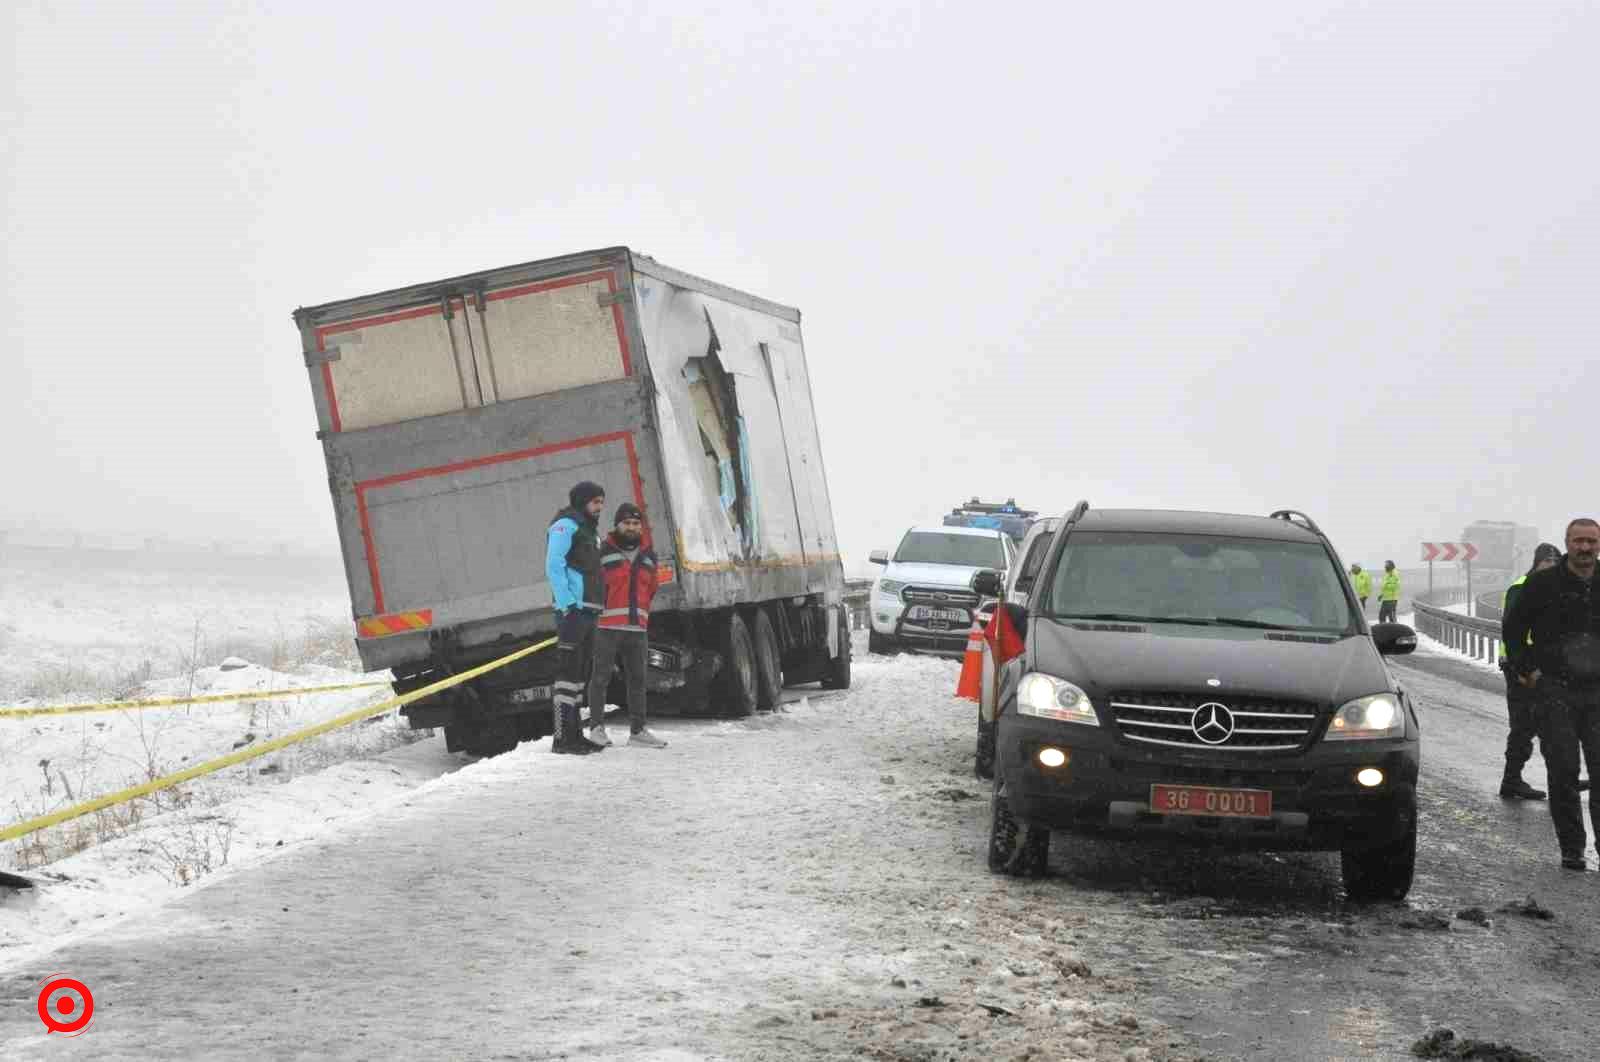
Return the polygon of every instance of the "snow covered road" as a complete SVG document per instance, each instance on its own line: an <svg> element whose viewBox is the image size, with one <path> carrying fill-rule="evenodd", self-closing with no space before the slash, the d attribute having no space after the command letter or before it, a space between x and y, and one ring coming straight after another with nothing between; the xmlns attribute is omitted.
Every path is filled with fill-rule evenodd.
<svg viewBox="0 0 1600 1062"><path fill-rule="evenodd" d="M970 714L950 697L956 667L946 660L862 662L856 690L742 722L663 721L666 751L616 749L585 759L549 756L545 741L440 777L347 829L185 894L156 912L6 974L0 985L0 1052L10 1059L89 1050L99 1057L828 1058L916 1045L1018 1053L1047 1042L1080 1058L1120 1058L1143 1044L1163 1058L1165 1037L1130 1009L1131 982L1091 974L1071 947L1086 920L1065 908L1011 921L1043 885L995 880L982 866L988 793L970 778ZM33 1012L36 979L59 969L87 982L97 997L94 1024L77 1042L47 1037Z"/></svg>
<svg viewBox="0 0 1600 1062"><path fill-rule="evenodd" d="M1235 854L1058 837L1046 881L995 878L983 866L989 790L970 776L972 707L951 698L957 665L938 659L857 657L856 688L745 721L663 720L666 751L616 749L586 759L548 756L546 741L385 792L370 810L180 893L165 906L47 954L0 966L0 1053L5 1057L439 1058L762 1059L1399 1059L1436 1024L1562 1059L1589 1042L1594 1024L1584 1009L1600 989L1600 939L1591 923L1596 879L1555 870L1543 807L1503 804L1491 796L1504 724L1491 683L1450 657L1422 652L1402 665L1427 727L1418 885L1409 904L1351 907L1341 900L1336 855ZM58 970L87 982L98 1002L93 1026L77 1041L46 1035L33 1010L38 979ZM1532 892L1555 917L1542 921L1499 911ZM433 740L385 756L430 757ZM1480 906L1484 924L1455 916Z"/></svg>

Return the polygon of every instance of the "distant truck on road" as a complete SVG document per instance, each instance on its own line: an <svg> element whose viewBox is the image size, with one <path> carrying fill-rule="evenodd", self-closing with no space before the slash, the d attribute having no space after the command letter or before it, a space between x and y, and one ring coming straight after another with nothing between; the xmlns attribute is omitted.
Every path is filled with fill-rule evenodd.
<svg viewBox="0 0 1600 1062"><path fill-rule="evenodd" d="M798 311L679 271L621 246L532 262L301 309L295 311L328 474L361 658L367 669L392 669L397 692L412 690L552 636L555 625L543 561L547 527L577 481L594 480L608 491L603 533L617 504L630 500L645 513L664 581L650 618L650 693L653 711L715 710L737 716L773 705L786 683L848 687L851 661L844 585ZM444 727L448 748L489 755L550 732L555 653L544 651L406 708L412 728Z"/></svg>

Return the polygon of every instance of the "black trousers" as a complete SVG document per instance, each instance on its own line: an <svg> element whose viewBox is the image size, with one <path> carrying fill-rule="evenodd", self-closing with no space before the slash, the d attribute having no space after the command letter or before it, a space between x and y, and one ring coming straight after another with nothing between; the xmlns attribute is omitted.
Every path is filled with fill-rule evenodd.
<svg viewBox="0 0 1600 1062"><path fill-rule="evenodd" d="M1550 810L1562 858L1582 858L1587 845L1582 810L1582 796L1577 785L1580 775L1580 754L1588 765L1592 776L1600 757L1600 691L1571 691L1558 688L1542 692L1540 710L1542 752L1547 766ZM1596 840L1600 843L1600 800L1590 799L1590 817Z"/></svg>
<svg viewBox="0 0 1600 1062"><path fill-rule="evenodd" d="M1396 622L1397 606L1397 601L1389 600L1381 600L1380 604L1378 622L1382 623L1389 622L1389 623Z"/></svg>
<svg viewBox="0 0 1600 1062"><path fill-rule="evenodd" d="M554 744L560 745L583 738L579 706L590 676L597 612L574 607L563 615L558 630L558 670L554 688Z"/></svg>
<svg viewBox="0 0 1600 1062"><path fill-rule="evenodd" d="M592 724L602 718L606 702L606 692L616 662L620 660L625 676L627 691L627 704L631 733L637 733L646 726L646 677L648 636L646 632L598 628L595 633L593 667L588 692Z"/></svg>
<svg viewBox="0 0 1600 1062"><path fill-rule="evenodd" d="M1540 696L1537 691L1528 688L1507 675L1507 700L1509 727L1505 753L1504 781L1521 780L1522 771L1532 756L1535 737L1539 734L1540 720Z"/></svg>

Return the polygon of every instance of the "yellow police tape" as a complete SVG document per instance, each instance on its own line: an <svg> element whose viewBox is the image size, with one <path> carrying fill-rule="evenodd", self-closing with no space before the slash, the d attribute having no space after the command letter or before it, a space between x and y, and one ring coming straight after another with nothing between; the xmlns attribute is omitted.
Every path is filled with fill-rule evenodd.
<svg viewBox="0 0 1600 1062"><path fill-rule="evenodd" d="M259 745L238 750L230 754L151 781L5 828L0 831L0 842L8 841L86 814L162 790L203 775L256 758L349 724L381 714L471 679L555 644L554 637L490 662L372 706L361 708Z"/></svg>
<svg viewBox="0 0 1600 1062"><path fill-rule="evenodd" d="M360 682L285 689L270 691L250 691L180 698L165 698L112 702L85 703L54 706L0 708L0 718L97 712L235 701L247 701L385 685L390 684L385 680L369 680Z"/></svg>

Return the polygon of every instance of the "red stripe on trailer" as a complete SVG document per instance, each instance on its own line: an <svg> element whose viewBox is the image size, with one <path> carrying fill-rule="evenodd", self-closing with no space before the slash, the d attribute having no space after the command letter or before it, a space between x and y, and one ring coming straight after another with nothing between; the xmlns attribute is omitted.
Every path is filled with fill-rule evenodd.
<svg viewBox="0 0 1600 1062"><path fill-rule="evenodd" d="M529 459L551 453L622 441L624 445L634 491L634 502L644 511L642 480L632 433L623 431L552 443L534 448L489 455L444 465L407 471L355 483L357 512L374 596L374 610L381 613L386 609L376 547L374 542L366 496L368 491L433 476L444 475L511 461Z"/></svg>

